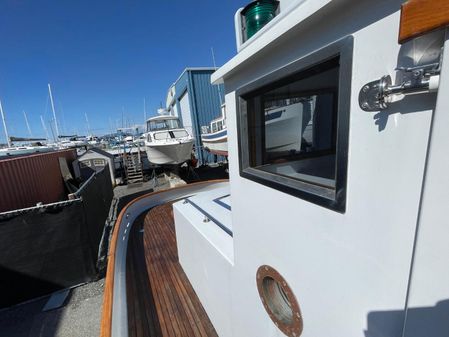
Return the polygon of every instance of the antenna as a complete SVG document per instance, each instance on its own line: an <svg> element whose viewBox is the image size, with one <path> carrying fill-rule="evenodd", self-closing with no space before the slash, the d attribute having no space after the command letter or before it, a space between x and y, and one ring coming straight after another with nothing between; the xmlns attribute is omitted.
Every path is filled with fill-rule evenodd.
<svg viewBox="0 0 449 337"><path fill-rule="evenodd" d="M212 56L213 64L215 70L217 69L215 59L214 50L212 46L211 48L211 52ZM218 94L219 94L220 105L224 104L223 103L222 95L221 94L220 87L221 86L217 85Z"/></svg>
<svg viewBox="0 0 449 337"><path fill-rule="evenodd" d="M42 126L45 132L47 141L49 140L49 136L48 131L45 125L45 124L44 120L41 114L40 117L40 118Z"/></svg>
<svg viewBox="0 0 449 337"><path fill-rule="evenodd" d="M144 103L144 123L146 123L147 119L146 105L146 101L144 97L143 101Z"/></svg>
<svg viewBox="0 0 449 337"><path fill-rule="evenodd" d="M58 142L59 138L59 132L58 125L56 117L56 115L53 98L50 84L48 84L48 88L50 97L51 105L53 113L55 127L56 135L56 142Z"/></svg>
<svg viewBox="0 0 449 337"><path fill-rule="evenodd" d="M0 110L3 123L4 129L5 134L8 147L11 147L11 142L9 137L7 128L5 118L3 109L2 104L0 99Z"/></svg>
<svg viewBox="0 0 449 337"><path fill-rule="evenodd" d="M28 120L27 115L25 111L23 111L24 116L26 124L30 138L34 138L33 137L30 127Z"/></svg>

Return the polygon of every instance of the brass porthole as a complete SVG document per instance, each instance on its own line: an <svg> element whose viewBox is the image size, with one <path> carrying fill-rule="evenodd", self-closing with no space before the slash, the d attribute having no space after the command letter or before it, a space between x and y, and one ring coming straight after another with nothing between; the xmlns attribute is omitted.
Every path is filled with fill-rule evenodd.
<svg viewBox="0 0 449 337"><path fill-rule="evenodd" d="M257 269L257 284L259 295L267 313L276 326L286 335L290 337L299 337L303 330L303 322L300 310L299 305L293 292L284 278L273 268L267 265L263 265Z"/></svg>

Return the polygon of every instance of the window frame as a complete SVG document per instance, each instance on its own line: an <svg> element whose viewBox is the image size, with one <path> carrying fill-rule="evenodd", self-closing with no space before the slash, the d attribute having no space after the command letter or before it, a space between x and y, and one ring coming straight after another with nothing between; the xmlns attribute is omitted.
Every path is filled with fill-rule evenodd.
<svg viewBox="0 0 449 337"><path fill-rule="evenodd" d="M352 64L353 52L353 36L348 36L291 63L277 69L264 76L237 89L235 93L237 105L237 126L240 176L269 187L341 213L346 213L346 192L349 142L349 125L351 94ZM250 166L250 154L248 126L248 116L247 101L249 96L254 97L279 87L289 79L294 77L310 68L317 66L335 57L339 57L339 71L337 103L337 122L335 180L335 189L260 170Z"/></svg>

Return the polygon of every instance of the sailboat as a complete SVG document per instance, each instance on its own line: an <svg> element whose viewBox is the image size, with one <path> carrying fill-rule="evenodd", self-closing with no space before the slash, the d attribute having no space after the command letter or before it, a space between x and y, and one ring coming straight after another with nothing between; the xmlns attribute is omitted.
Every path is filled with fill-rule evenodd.
<svg viewBox="0 0 449 337"><path fill-rule="evenodd" d="M42 142L47 140L42 138L32 138L32 136L27 117L25 111L24 113L25 121L30 135L31 136L27 138L21 137L10 137L7 129L6 120L3 108L2 102L0 100L0 112L2 119L4 130L5 135L7 140L7 147L3 148L0 148L0 157L8 157L24 155L36 153L47 152L55 150L55 148L50 146L44 145ZM20 143L25 145L14 146L14 143Z"/></svg>
<svg viewBox="0 0 449 337"><path fill-rule="evenodd" d="M0 157L6 157L19 156L38 153L49 152L57 150L55 147L46 145L42 142L46 140L42 138L30 138L14 137L10 137L11 145L12 145L16 142L25 143L25 145L12 146L0 149Z"/></svg>

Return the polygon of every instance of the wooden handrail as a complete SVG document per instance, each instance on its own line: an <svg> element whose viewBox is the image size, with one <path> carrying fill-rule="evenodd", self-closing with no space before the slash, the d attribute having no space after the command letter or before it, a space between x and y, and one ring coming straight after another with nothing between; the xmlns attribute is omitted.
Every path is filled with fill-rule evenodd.
<svg viewBox="0 0 449 337"><path fill-rule="evenodd" d="M403 43L411 39L437 29L449 26L449 0L409 0L401 6L401 16L399 36L399 43Z"/></svg>

